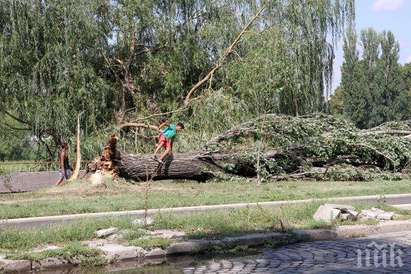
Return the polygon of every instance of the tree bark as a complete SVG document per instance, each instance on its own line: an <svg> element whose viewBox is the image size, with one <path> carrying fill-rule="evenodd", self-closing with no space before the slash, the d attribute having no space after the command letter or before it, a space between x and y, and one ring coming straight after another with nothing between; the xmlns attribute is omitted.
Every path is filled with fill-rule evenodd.
<svg viewBox="0 0 411 274"><path fill-rule="evenodd" d="M154 159L152 155L137 155L124 153L117 150L117 138L114 134L105 147L102 155L87 166L87 172L95 172L99 170L104 173L117 175L123 178L139 181L173 179L187 179L199 181L205 181L213 178L225 176L223 174L238 175L246 177L254 177L256 174L254 163L246 158L241 154L212 154L204 152L197 152L181 154L175 154L165 159L164 164L161 164ZM269 158L278 154L266 154L263 156Z"/></svg>
<svg viewBox="0 0 411 274"><path fill-rule="evenodd" d="M220 170L217 166L208 161L200 155L194 154L176 154L172 157L168 157L162 165L160 163L153 159L152 155L135 155L123 153L117 153L116 157L113 160L113 167L116 169L119 176L128 179L139 181L171 179L187 179L200 181L204 181L216 177L216 173Z"/></svg>
<svg viewBox="0 0 411 274"><path fill-rule="evenodd" d="M69 181L73 181L78 179L80 173L81 163L81 154L80 135L81 131L80 126L80 117L82 113L79 113L77 116L77 127L76 146L76 161L74 171L72 175L69 180Z"/></svg>

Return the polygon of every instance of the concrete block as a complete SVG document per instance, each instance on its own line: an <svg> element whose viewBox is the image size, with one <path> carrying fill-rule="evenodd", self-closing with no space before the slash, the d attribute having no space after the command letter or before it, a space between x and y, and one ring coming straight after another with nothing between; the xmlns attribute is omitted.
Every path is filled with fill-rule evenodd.
<svg viewBox="0 0 411 274"><path fill-rule="evenodd" d="M317 210L313 216L314 220L318 221L331 222L339 217L341 210L333 207L333 205L325 204L326 205L321 205Z"/></svg>
<svg viewBox="0 0 411 274"><path fill-rule="evenodd" d="M166 251L160 248L156 248L152 250L147 253L146 256L147 258L156 257L165 257L166 255Z"/></svg>
<svg viewBox="0 0 411 274"><path fill-rule="evenodd" d="M195 240L191 241L188 241L184 242L174 243L169 246L166 251L167 255L176 254L192 254L206 249L210 247L212 243L211 241L203 240Z"/></svg>
<svg viewBox="0 0 411 274"><path fill-rule="evenodd" d="M153 237L154 236L167 239L180 239L186 236L186 233L181 231L175 230L169 230L166 229L162 230L155 230L150 233Z"/></svg>
<svg viewBox="0 0 411 274"><path fill-rule="evenodd" d="M40 260L40 266L42 269L46 269L51 268L61 267L70 263L66 260L61 258L50 257L48 258L47 258Z"/></svg>
<svg viewBox="0 0 411 274"><path fill-rule="evenodd" d="M118 232L119 230L118 228L112 227L111 228L103 229L96 231L95 234L97 238L105 238Z"/></svg>
<svg viewBox="0 0 411 274"><path fill-rule="evenodd" d="M139 247L131 246L125 246L117 244L105 244L103 245L94 247L97 248L95 249L101 250L109 261L116 260L123 260L141 257L145 257L145 250Z"/></svg>

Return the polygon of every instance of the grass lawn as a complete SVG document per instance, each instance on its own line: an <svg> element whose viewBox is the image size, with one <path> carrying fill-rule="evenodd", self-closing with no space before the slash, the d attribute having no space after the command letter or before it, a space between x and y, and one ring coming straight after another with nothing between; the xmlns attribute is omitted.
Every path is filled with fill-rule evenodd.
<svg viewBox="0 0 411 274"><path fill-rule="evenodd" d="M57 163L49 163L30 161L6 161L4 162L0 161L0 176L5 175L16 172L33 172L38 171L57 170Z"/></svg>
<svg viewBox="0 0 411 274"><path fill-rule="evenodd" d="M318 202L302 205L292 205L272 210L264 209L260 208L232 210L224 212L211 212L180 216L169 214L159 214L155 216L154 224L147 228L151 230L160 229L175 229L187 232L187 238L218 238L224 236L243 234L248 232L267 231L284 231L284 229L299 228L309 228L328 227L330 226L320 222L313 221L312 215L319 206ZM130 218L110 218L101 220L86 220L72 224L50 228L35 229L26 231L7 230L0 233L0 252L15 250L20 251L28 250L46 244L54 244L61 245L93 239L95 230L111 227L116 227L133 231L128 235L126 239L129 243L145 247L158 246L166 247L170 242L159 241L154 238L146 241L142 237L144 233L140 227L133 226Z"/></svg>
<svg viewBox="0 0 411 274"><path fill-rule="evenodd" d="M185 181L174 181L152 182L150 189L148 203L148 208L158 208L248 202L257 202L335 197L366 195L381 195L401 193L411 193L411 180L393 181L349 182L320 182L306 181L272 182L265 183L257 187L253 181L241 180L232 181L200 183ZM76 182L63 187L55 187L34 193L6 194L0 195L0 219L82 213L129 210L144 209L144 195L145 183L134 185L123 182L109 182L104 186L93 186L88 183Z"/></svg>
<svg viewBox="0 0 411 274"><path fill-rule="evenodd" d="M159 214L155 216L154 224L145 228L149 230L164 229L174 229L186 232L188 239L196 239L200 238L217 239L227 236L239 235L252 232L263 232L272 231L281 232L298 229L330 228L337 224L329 224L315 221L312 217L320 203L314 202L302 205L290 205L275 209L266 209L260 208L231 210L224 212L208 212L181 216L170 214ZM99 220L86 220L63 226L22 231L9 230L0 232L0 253L6 254L21 253L46 244L55 244L59 246L73 245L85 240L90 240L94 238L94 232L99 229L114 227L127 230L128 232L124 241L131 245L135 245L149 249L153 247L159 247L166 248L172 241L159 238L146 238L147 231L141 227L133 226L130 219L125 217ZM386 210L394 211L403 215L403 219L411 218L410 211L399 210L385 205L376 205ZM362 209L363 205L357 204L355 208Z"/></svg>

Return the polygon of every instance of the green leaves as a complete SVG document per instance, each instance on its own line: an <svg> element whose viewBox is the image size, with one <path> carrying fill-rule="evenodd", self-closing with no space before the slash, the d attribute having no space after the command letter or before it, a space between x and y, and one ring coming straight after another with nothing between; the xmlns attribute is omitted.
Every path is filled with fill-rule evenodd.
<svg viewBox="0 0 411 274"><path fill-rule="evenodd" d="M99 134L119 117L118 113L126 113L126 119L132 119L164 111L171 111L180 106L186 93L220 58L229 44L242 28L264 4L266 8L256 24L248 31L222 68L206 86L213 96L192 107L191 112L177 117L192 121L193 126L208 131L197 142L233 124L261 113L276 112L291 114L301 114L324 110L324 93L331 78L334 41L343 33L344 25L350 23L354 12L351 0L304 1L192 0L126 0L102 1L98 0L40 1L7 0L8 5L0 5L0 87L4 100L0 104L11 113L26 120L31 130L30 134L42 139L52 138L55 144L62 138L69 139L75 135L75 118L78 113L84 111L81 128L91 136Z"/></svg>
<svg viewBox="0 0 411 274"><path fill-rule="evenodd" d="M341 86L344 104L344 112L359 128L367 128L375 126L387 121L405 119L410 118L410 113L407 107L411 102L410 98L407 94L407 82L401 74L401 66L398 61L399 57L399 45L394 36L391 32L386 32L378 33L372 29L368 29L361 32L361 43L363 50L362 58L359 57L356 45L356 34L352 32L346 37L344 49L344 63L342 69L342 84Z"/></svg>
<svg viewBox="0 0 411 274"><path fill-rule="evenodd" d="M95 43L101 33L94 20L90 15L95 13L92 2L88 1L16 1L10 0L10 6L2 5L1 10L6 16L3 32L0 32L0 39L4 42L0 58L0 86L6 93L7 110L26 121L33 134L37 135L41 139L52 135L56 142L62 137L69 138L75 131L75 117L78 112L83 111L87 113L86 118L83 122L82 128L95 130L98 126L97 121L109 118L112 112L108 109L102 111L101 107L106 108L109 104L111 89L103 75L98 75L101 66L96 58L98 51Z"/></svg>

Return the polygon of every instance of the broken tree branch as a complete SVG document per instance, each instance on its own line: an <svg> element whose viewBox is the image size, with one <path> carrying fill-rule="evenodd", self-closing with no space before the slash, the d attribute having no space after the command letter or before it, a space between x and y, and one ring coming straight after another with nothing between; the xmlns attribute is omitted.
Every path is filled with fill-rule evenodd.
<svg viewBox="0 0 411 274"><path fill-rule="evenodd" d="M157 126L141 123L124 123L119 126L120 129L131 127L138 128L146 128L154 130L159 131L159 128Z"/></svg>
<svg viewBox="0 0 411 274"><path fill-rule="evenodd" d="M81 159L80 140L80 117L82 113L79 113L77 116L77 128L76 147L76 161L74 171L72 175L69 180L69 181L73 181L77 179L78 179L80 171L81 163Z"/></svg>
<svg viewBox="0 0 411 274"><path fill-rule="evenodd" d="M222 67L226 58L234 52L233 50L236 45L237 45L241 38L251 26L254 22L259 16L265 8L266 7L262 7L256 14L242 30L238 35L233 42L225 51L223 56L222 57L215 66L211 69L209 73L192 87L188 93L184 101L184 105L187 106L189 103L191 98L195 91L196 91L205 83L211 78L218 69Z"/></svg>
<svg viewBox="0 0 411 274"><path fill-rule="evenodd" d="M137 118L136 121L144 121L152 118L165 116L176 113L183 112L189 110L189 107L187 106L183 106L179 108L171 111L159 113L152 114L141 118ZM190 101L192 102L196 100L199 100L203 98L203 96L199 96L195 98ZM128 124L130 124L129 122Z"/></svg>
<svg viewBox="0 0 411 274"><path fill-rule="evenodd" d="M25 124L31 126L31 123L28 122L19 117L16 116L5 110L2 110L6 115L15 120L23 124Z"/></svg>

